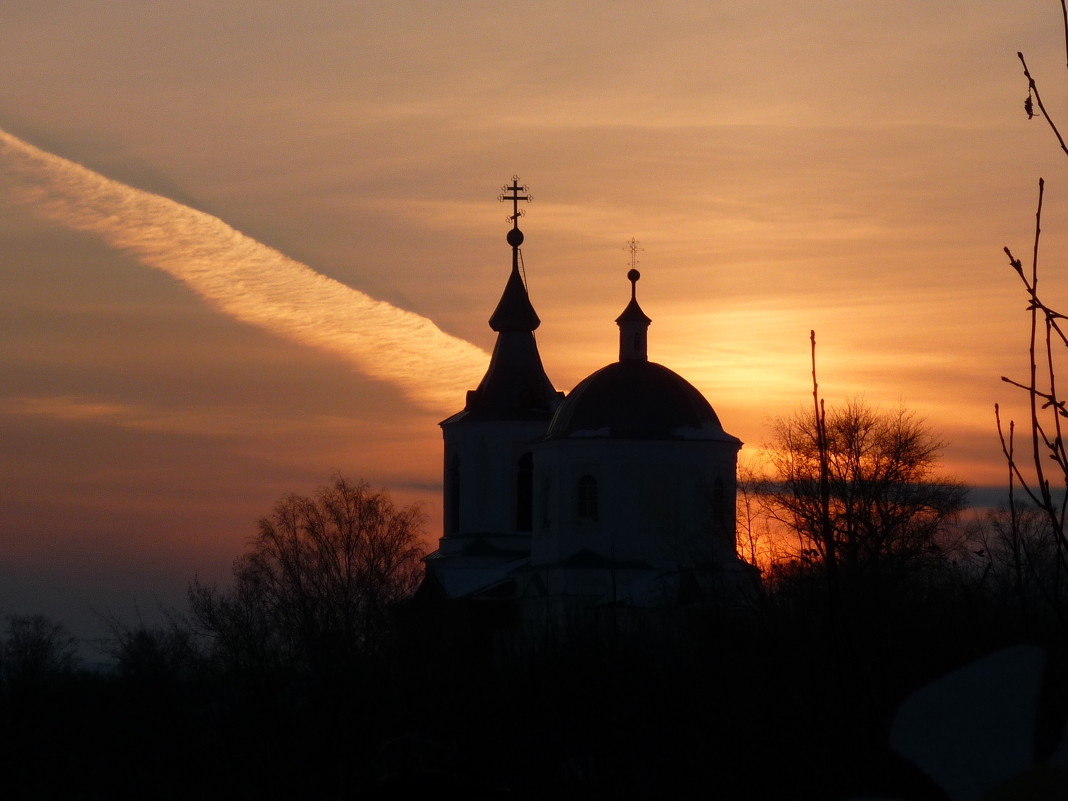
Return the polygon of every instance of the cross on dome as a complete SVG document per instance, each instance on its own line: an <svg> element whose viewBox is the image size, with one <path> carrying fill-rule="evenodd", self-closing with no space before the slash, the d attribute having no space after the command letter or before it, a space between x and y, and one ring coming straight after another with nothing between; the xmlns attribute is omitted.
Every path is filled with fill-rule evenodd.
<svg viewBox="0 0 1068 801"><path fill-rule="evenodd" d="M632 271L634 270L639 262L637 258L637 253L644 250L636 238L632 237L624 248L626 250L630 253L629 265Z"/></svg>
<svg viewBox="0 0 1068 801"><path fill-rule="evenodd" d="M512 201L513 205L513 213L507 219L511 221L513 226L507 237L509 243L513 248L517 248L523 243L523 234L518 228L518 219L526 213L518 207L519 201L532 202L533 198L526 185L519 185L517 175L513 175L512 184L502 187L502 193L497 197L500 202Z"/></svg>

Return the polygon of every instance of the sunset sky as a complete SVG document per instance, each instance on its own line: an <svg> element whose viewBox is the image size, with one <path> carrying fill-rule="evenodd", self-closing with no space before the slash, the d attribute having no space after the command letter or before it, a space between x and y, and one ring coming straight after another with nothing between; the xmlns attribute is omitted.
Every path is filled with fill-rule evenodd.
<svg viewBox="0 0 1068 801"><path fill-rule="evenodd" d="M1049 106L1068 111L1059 3L1049 0L648 2L399 2L312 0L116 3L93 0L10 0L0 11L0 327L0 612L58 616L82 635L99 629L96 612L150 617L157 603L179 603L189 578L223 580L263 514L286 492L310 493L336 472L390 489L399 501L425 503L430 539L440 529L440 429L482 375L494 338L487 324L511 264L500 187L517 174L535 196L522 223L528 288L542 322L537 336L549 378L563 391L616 356L616 317L629 299L627 240L641 241L639 300L651 319L650 357L685 376L708 396L726 428L755 453L768 436L768 422L809 400L809 329L817 330L822 393L832 404L859 394L877 406L915 408L947 442L946 472L979 486L998 486L1005 476L992 416L995 401L1020 418L1023 400L998 378L1025 375L1028 320L1023 295L1001 249L1030 253L1038 177L1047 178L1044 281L1049 302L1068 308L1068 165L1043 122L1023 114L1026 85L1015 51L1023 50Z"/></svg>

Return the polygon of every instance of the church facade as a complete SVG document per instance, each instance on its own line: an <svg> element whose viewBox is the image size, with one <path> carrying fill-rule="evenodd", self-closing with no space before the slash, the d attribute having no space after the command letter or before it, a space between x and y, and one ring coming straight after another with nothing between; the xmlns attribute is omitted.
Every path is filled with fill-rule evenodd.
<svg viewBox="0 0 1068 801"><path fill-rule="evenodd" d="M512 201L511 267L502 296L488 323L498 336L486 374L477 388L468 392L464 409L441 422L444 440L444 527L438 550L427 558L427 581L449 599L514 601L527 619L576 613L603 606L662 607L744 585L750 572L737 556L735 541L736 466L741 442L724 430L713 408L697 389L676 373L648 359L648 330L651 322L637 301L638 270L630 269L630 299L619 318L619 359L588 376L566 395L555 390L543 367L534 334L540 323L523 282L519 202L526 190L514 179L503 199Z"/></svg>

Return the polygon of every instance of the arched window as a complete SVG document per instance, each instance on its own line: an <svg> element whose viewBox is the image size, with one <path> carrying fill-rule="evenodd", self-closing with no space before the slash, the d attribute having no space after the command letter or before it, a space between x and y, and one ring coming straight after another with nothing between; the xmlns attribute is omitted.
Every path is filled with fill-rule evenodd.
<svg viewBox="0 0 1068 801"><path fill-rule="evenodd" d="M516 531L528 532L532 530L533 504L533 466L531 453L527 452L520 457L517 464L516 483Z"/></svg>
<svg viewBox="0 0 1068 801"><path fill-rule="evenodd" d="M596 480L592 475L582 475L577 484L576 501L576 516L579 521L596 521L598 517L598 489Z"/></svg>

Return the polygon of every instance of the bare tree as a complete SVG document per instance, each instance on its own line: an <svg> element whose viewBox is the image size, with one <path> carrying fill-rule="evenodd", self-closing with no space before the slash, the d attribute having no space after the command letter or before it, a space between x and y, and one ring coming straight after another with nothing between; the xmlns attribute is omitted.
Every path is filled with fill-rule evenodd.
<svg viewBox="0 0 1068 801"><path fill-rule="evenodd" d="M975 532L972 538L974 553L982 570L981 581L1003 607L1015 606L1025 617L1057 603L1060 583L1056 541L1049 536L1048 520L1040 508L1032 504L1014 508L1006 506L988 510L975 524Z"/></svg>
<svg viewBox="0 0 1068 801"><path fill-rule="evenodd" d="M775 421L770 451L771 475L765 480L762 495L768 515L798 536L798 560L822 565L831 574L845 570L854 575L941 559L948 545L946 538L966 500L966 486L936 474L943 444L922 420L905 408L883 413L856 399L834 409L818 401L816 416L803 412Z"/></svg>
<svg viewBox="0 0 1068 801"><path fill-rule="evenodd" d="M7 617L8 627L0 652L0 673L7 682L37 681L44 678L57 676L72 671L78 664L78 642L63 625L42 615L12 615Z"/></svg>
<svg viewBox="0 0 1068 801"><path fill-rule="evenodd" d="M98 643L98 647L114 660L117 673L121 677L144 683L181 680L196 674L204 666L203 644L185 615L177 610L161 607L163 622L155 625L146 624L139 616L135 624L128 624L112 613L98 614L110 635Z"/></svg>
<svg viewBox="0 0 1068 801"><path fill-rule="evenodd" d="M1039 263L1045 181L1039 178L1035 228L1028 268L1006 247L1009 263L1023 285L1031 320L1028 350L1029 364L1027 377L1023 381L1002 377L1003 381L1023 390L1028 398L1027 443L1024 455L1017 456L1014 420L1003 425L1000 407L995 405L995 416L1002 449L1008 468L1009 505L1008 511L1009 541L1019 543L1034 537L1034 521L1027 507L1037 508L1044 519L1042 528L1050 546L1047 550L1051 562L1052 600L1064 626L1068 626L1064 602L1068 589L1068 540L1065 533L1066 512L1068 508L1068 452L1065 447L1063 425L1068 412L1056 378L1056 362L1064 357L1068 343L1062 324L1065 317L1044 302L1039 295ZM1064 154L1068 156L1068 146L1043 99L1023 53L1018 54L1028 86L1024 109L1029 118L1044 118ZM1060 0L1066 57L1068 63L1068 4ZM1017 549L1013 552L1017 571L1023 576L1022 553Z"/></svg>
<svg viewBox="0 0 1068 801"><path fill-rule="evenodd" d="M302 665L316 671L328 670L379 647L387 634L391 606L413 594L422 575L421 510L415 506L397 508L386 492L373 490L365 481L352 483L340 477L311 497L289 495L278 502L271 514L259 521L259 530L248 551L233 564L233 586L226 591L194 581L189 592L192 620L213 639L217 654L235 667L249 667L278 663Z"/></svg>
<svg viewBox="0 0 1068 801"><path fill-rule="evenodd" d="M736 502L737 510L736 548L740 556L751 565L759 568L766 561L757 505L758 498L757 493L761 484L760 476L751 464L739 464L738 469Z"/></svg>

